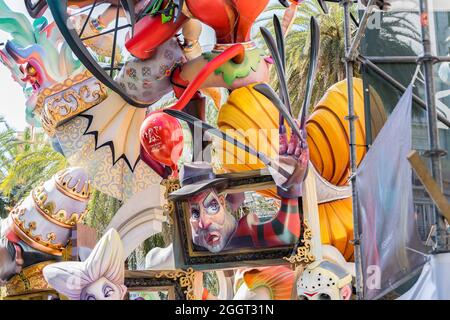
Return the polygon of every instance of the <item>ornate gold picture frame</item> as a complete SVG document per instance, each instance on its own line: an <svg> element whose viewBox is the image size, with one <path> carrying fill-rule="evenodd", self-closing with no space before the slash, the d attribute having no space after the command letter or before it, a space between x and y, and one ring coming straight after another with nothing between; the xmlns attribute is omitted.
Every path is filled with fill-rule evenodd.
<svg viewBox="0 0 450 320"><path fill-rule="evenodd" d="M309 242L304 240L304 234L308 235L307 228L303 221L301 199L299 199L300 216L302 223L302 235L297 243L279 247L261 248L251 247L227 250L222 252L213 253L198 247L192 241L192 235L189 220L190 215L189 211L189 207L186 201L174 201L174 221L175 233L174 250L176 267L182 269L193 268L196 270L208 270L233 268L245 266L261 266L285 264L289 263L286 257L290 257L296 254L299 250L307 255L310 251ZM254 191L267 190L275 187L272 177L267 174L261 174L260 170L218 175L217 177L228 179L228 186L224 193L228 194L237 193L248 191Z"/></svg>
<svg viewBox="0 0 450 320"><path fill-rule="evenodd" d="M128 289L128 293L137 292L163 292L167 293L167 300L195 300L194 287L195 273L193 269L185 270L141 270L137 271L127 270L125 273L125 285Z"/></svg>

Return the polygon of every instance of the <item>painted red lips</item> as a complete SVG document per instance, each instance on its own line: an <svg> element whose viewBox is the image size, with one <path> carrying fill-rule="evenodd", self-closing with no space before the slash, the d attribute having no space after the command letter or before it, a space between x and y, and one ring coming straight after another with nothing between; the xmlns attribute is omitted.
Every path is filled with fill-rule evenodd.
<svg viewBox="0 0 450 320"><path fill-rule="evenodd" d="M221 237L219 233L215 232L211 232L206 235L205 238L206 241L209 246L214 246L218 244L220 240Z"/></svg>

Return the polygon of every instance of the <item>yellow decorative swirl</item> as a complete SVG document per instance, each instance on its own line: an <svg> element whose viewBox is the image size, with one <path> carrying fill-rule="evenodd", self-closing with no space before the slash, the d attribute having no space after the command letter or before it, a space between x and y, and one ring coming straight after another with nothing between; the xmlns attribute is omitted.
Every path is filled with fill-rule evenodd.
<svg viewBox="0 0 450 320"><path fill-rule="evenodd" d="M185 271L184 270L166 271L162 271L156 275L156 278L162 278L162 277L175 280L179 282L180 286L185 289L184 291L187 300L196 300L194 292L194 288L195 272L191 267Z"/></svg>
<svg viewBox="0 0 450 320"><path fill-rule="evenodd" d="M46 262L39 263L23 269L20 273L14 276L7 282L6 287L6 298L38 292L47 291L54 291L48 284L45 280L42 273L43 268L54 262L48 261Z"/></svg>
<svg viewBox="0 0 450 320"><path fill-rule="evenodd" d="M181 188L179 180L169 179L164 179L160 184L166 187L164 198L167 199L169 195L169 194ZM173 216L175 209L175 205L174 201L167 200L167 201L168 202L163 205L163 212L164 216L166 216L168 220L167 220L170 225L173 225L174 219L173 221Z"/></svg>
<svg viewBox="0 0 450 320"><path fill-rule="evenodd" d="M70 228L74 226L78 223L82 221L87 212L87 209L82 212L78 213L73 213L69 215L63 208L55 212L56 204L51 201L47 201L48 199L44 186L41 184L33 190L31 194L37 210L47 218L48 218L53 222L61 226L66 228Z"/></svg>
<svg viewBox="0 0 450 320"><path fill-rule="evenodd" d="M284 257L284 260L288 261L296 267L302 264L307 264L311 263L315 261L315 257L311 251L311 246L312 232L308 225L306 218L303 223L304 227L303 239L301 241L302 245L297 248L297 253L289 257Z"/></svg>
<svg viewBox="0 0 450 320"><path fill-rule="evenodd" d="M102 102L108 97L106 86L94 78L88 70L71 78L66 79L63 83L57 83L49 88L45 88L38 96L35 109L41 120L44 130L51 136L55 135L55 130L59 125L86 110Z"/></svg>
<svg viewBox="0 0 450 320"><path fill-rule="evenodd" d="M61 256L64 249L64 245L59 243L53 243L55 239L55 234L51 233L47 234L45 239L40 235L34 235L33 233L37 228L37 224L33 221L25 225L24 221L20 219L24 211L24 208L18 209L17 207L11 211L11 216L13 220L12 228L15 234L27 244L35 249L52 255Z"/></svg>

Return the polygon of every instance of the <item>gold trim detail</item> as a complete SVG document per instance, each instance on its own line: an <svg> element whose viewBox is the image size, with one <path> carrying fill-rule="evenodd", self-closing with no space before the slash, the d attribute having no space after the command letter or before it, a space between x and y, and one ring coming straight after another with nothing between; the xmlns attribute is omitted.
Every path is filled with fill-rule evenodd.
<svg viewBox="0 0 450 320"><path fill-rule="evenodd" d="M291 263L295 268L301 265L309 264L315 261L316 259L311 250L312 231L310 228L306 219L304 219L303 223L304 229L303 238L300 242L304 245L297 247L297 253L288 257L284 257L283 259Z"/></svg>
<svg viewBox="0 0 450 320"><path fill-rule="evenodd" d="M212 52L223 52L223 51L236 44L215 44L214 48L213 48ZM245 51L252 50L257 48L256 43L253 41L247 41L249 42L239 43L243 46L244 46Z"/></svg>
<svg viewBox="0 0 450 320"><path fill-rule="evenodd" d="M23 241L28 245L37 250L49 254L57 256L61 256L64 249L64 245L62 244L54 243L50 240L43 239L43 237L39 235L32 235L32 229L25 227L25 223L16 217L12 215L14 223L12 224L12 228L15 234Z"/></svg>
<svg viewBox="0 0 450 320"><path fill-rule="evenodd" d="M46 218L51 222L65 228L70 228L74 227L77 223L81 222L87 212L87 207L83 212L77 213L76 212L69 215L65 210L61 209L55 212L56 204L51 201L47 201L48 197L45 190L43 183L32 190L32 197L35 204L36 209Z"/></svg>
<svg viewBox="0 0 450 320"><path fill-rule="evenodd" d="M170 193L171 193L181 188L181 187L180 183L178 179L164 179L160 184L166 187L164 196L167 201L163 206L163 214L166 218L167 216L167 221L169 225L173 225L174 223L175 201L171 200L167 200Z"/></svg>
<svg viewBox="0 0 450 320"><path fill-rule="evenodd" d="M66 245L62 251L62 254L61 254L63 262L64 261L73 261L73 249L72 240L69 239L69 241L67 245Z"/></svg>
<svg viewBox="0 0 450 320"><path fill-rule="evenodd" d="M44 267L55 262L51 261L39 263L23 269L20 273L14 276L7 282L6 287L6 297L24 295L32 293L45 291L54 292L54 291L45 280L42 271Z"/></svg>
<svg viewBox="0 0 450 320"><path fill-rule="evenodd" d="M194 288L195 272L191 267L185 271L183 270L167 271L163 271L157 274L156 273L156 278L160 278L164 277L165 278L172 279L179 282L180 286L184 289L184 292L186 296L186 300L196 300L194 292Z"/></svg>
<svg viewBox="0 0 450 320"><path fill-rule="evenodd" d="M79 74L62 82L45 89L39 94L35 108L36 113L40 115L41 120L44 130L52 137L55 133L56 127L84 111L92 107L97 105L106 99L108 95L106 86L92 76L93 75L87 70Z"/></svg>
<svg viewBox="0 0 450 320"><path fill-rule="evenodd" d="M54 177L57 189L64 194L69 197L75 200L81 201L83 202L89 200L91 193L91 184L89 180L84 182L83 186L80 186L81 181L77 180L76 184L72 185L71 186L72 178L69 174L69 170L67 169L57 173Z"/></svg>

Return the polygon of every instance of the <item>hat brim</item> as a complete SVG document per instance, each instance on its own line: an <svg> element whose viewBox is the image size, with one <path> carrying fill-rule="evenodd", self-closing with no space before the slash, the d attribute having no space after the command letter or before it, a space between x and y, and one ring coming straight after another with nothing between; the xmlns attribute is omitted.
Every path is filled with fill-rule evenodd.
<svg viewBox="0 0 450 320"><path fill-rule="evenodd" d="M199 182L187 185L173 192L168 196L168 200L175 200L180 199L187 198L196 194L204 190L212 187L218 189L222 189L226 188L227 182L227 178L216 178L216 179L205 181L199 181Z"/></svg>

